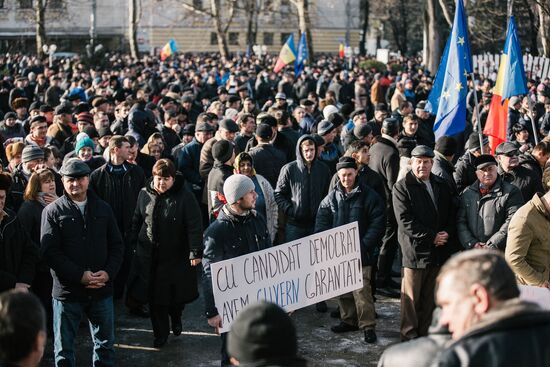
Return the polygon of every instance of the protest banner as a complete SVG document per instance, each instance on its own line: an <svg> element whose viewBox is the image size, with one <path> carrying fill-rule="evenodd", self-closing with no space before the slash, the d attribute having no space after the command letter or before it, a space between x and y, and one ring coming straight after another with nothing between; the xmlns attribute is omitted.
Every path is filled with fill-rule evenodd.
<svg viewBox="0 0 550 367"><path fill-rule="evenodd" d="M520 299L538 304L541 307L545 309L550 309L550 290L544 287L540 287L523 285L519 285L520 293Z"/></svg>
<svg viewBox="0 0 550 367"><path fill-rule="evenodd" d="M289 312L301 308L356 290L363 286L359 232L357 222L348 224L267 249L211 264L212 285L216 308L222 319L221 333L229 331L232 322L240 311L248 305L263 300L275 303Z"/></svg>

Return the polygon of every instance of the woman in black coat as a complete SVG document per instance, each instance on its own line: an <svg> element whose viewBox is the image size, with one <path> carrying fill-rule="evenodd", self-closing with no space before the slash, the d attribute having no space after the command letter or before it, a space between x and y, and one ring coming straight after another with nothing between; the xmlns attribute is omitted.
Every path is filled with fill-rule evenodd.
<svg viewBox="0 0 550 367"><path fill-rule="evenodd" d="M150 313L154 334L154 346L158 348L165 344L170 331L169 316L171 320L172 331L176 337L182 333L181 314L185 304L194 301L198 296L195 266L201 262L202 252L202 228L200 208L193 194L185 188L183 176L176 171L172 161L160 158L153 167L153 179L151 184L142 189L139 195L133 221L132 231L137 244L132 273L128 282L128 296L143 303L149 303Z"/></svg>

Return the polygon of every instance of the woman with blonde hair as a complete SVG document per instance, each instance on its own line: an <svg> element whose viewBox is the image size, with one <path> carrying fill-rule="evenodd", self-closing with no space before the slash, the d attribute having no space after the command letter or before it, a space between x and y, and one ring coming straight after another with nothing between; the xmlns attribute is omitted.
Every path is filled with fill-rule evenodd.
<svg viewBox="0 0 550 367"><path fill-rule="evenodd" d="M156 161L162 158L171 158L165 154L164 149L165 151L165 145L164 140L161 133L153 133L148 139L146 143L141 150L141 152L150 156L154 157Z"/></svg>

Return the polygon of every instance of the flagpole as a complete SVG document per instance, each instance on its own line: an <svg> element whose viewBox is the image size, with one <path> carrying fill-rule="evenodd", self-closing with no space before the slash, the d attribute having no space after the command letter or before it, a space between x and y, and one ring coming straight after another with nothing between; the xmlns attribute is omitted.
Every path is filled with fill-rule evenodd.
<svg viewBox="0 0 550 367"><path fill-rule="evenodd" d="M478 101L477 92L475 88L475 78L473 70L471 74L471 78L473 83L473 90L475 106L474 111L476 118L477 125L478 129L478 134L480 145L480 150L483 155L483 135L479 110L479 106Z"/></svg>

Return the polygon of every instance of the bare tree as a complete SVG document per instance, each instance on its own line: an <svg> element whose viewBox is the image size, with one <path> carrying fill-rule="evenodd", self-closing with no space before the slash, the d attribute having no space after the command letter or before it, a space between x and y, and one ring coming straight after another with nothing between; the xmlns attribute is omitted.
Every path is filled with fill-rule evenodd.
<svg viewBox="0 0 550 367"><path fill-rule="evenodd" d="M425 48L426 48L424 52L426 59L424 63L432 73L436 73L441 57L441 37L437 21L436 0L426 0L425 16L424 17L426 37Z"/></svg>
<svg viewBox="0 0 550 367"><path fill-rule="evenodd" d="M248 50L251 50L256 41L258 25L258 16L263 4L262 0L244 0L242 11L245 13L247 24L246 42Z"/></svg>
<svg viewBox="0 0 550 367"><path fill-rule="evenodd" d="M550 57L550 0L535 0L539 21L539 31L540 35L543 54L546 57Z"/></svg>
<svg viewBox="0 0 550 367"><path fill-rule="evenodd" d="M34 16L35 28L36 50L38 57L43 57L43 47L46 43L45 18L45 10L49 0L34 0Z"/></svg>
<svg viewBox="0 0 550 367"><path fill-rule="evenodd" d="M216 34L219 51L222 57L229 57L229 50L227 38L227 33L235 14L236 4L236 0L230 0L224 1L223 7L221 0L209 0L210 5L208 10L200 8L192 4L184 2L181 3L184 9L191 11L197 14L203 15L211 18ZM223 14L227 14L225 20Z"/></svg>
<svg viewBox="0 0 550 367"><path fill-rule="evenodd" d="M309 4L308 0L290 0L291 3L296 7L298 15L300 33L305 32L306 36L306 40L308 48L308 53L311 59L314 55L314 51L311 34L311 23L309 15Z"/></svg>
<svg viewBox="0 0 550 367"><path fill-rule="evenodd" d="M139 19L138 14L138 5L137 0L128 0L129 17L128 26L129 24L128 32L128 36L130 51L132 58L137 58L139 53L138 51L137 36L137 31Z"/></svg>
<svg viewBox="0 0 550 367"><path fill-rule="evenodd" d="M366 54L366 48L365 46L367 34L369 26L369 0L360 0L361 27L360 41L359 46L360 54L364 57Z"/></svg>

